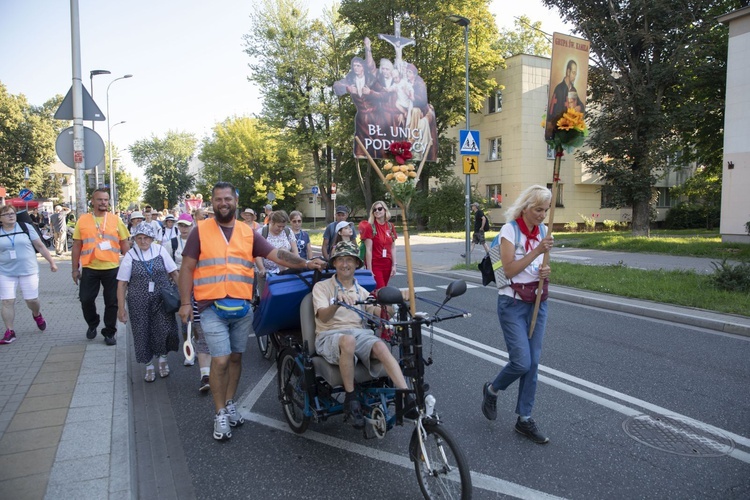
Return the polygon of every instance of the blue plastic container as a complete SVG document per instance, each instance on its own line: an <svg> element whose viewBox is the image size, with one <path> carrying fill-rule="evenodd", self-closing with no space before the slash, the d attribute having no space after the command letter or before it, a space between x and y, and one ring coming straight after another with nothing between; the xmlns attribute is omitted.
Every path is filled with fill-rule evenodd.
<svg viewBox="0 0 750 500"><path fill-rule="evenodd" d="M307 271L297 274L268 275L266 283L258 309L254 312L253 326L256 336L265 336L281 330L298 330L300 326L299 308L303 298L312 291L314 271ZM355 272L355 278L360 286L371 292L375 289L375 282L374 277L370 271L365 269L360 269ZM328 279L333 276L335 270L324 271L321 279Z"/></svg>

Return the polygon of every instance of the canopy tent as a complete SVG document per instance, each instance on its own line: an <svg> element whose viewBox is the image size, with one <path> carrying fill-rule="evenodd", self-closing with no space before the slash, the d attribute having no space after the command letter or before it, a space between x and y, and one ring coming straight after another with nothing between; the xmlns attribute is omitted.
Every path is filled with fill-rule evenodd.
<svg viewBox="0 0 750 500"><path fill-rule="evenodd" d="M28 202L20 198L9 198L5 200L5 205L11 205L18 209L24 209L28 206L29 210L30 209L38 208L39 204L38 200L32 200L28 201Z"/></svg>

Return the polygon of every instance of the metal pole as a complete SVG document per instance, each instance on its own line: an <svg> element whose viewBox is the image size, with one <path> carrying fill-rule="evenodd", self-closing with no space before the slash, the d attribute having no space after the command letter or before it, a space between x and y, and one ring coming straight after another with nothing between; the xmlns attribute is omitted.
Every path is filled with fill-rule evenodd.
<svg viewBox="0 0 750 500"><path fill-rule="evenodd" d="M76 212L78 217L87 211L86 189L84 164L84 137L82 91L81 70L80 39L79 17L78 0L70 0L71 16L72 81L73 122L73 147L76 182Z"/></svg>
<svg viewBox="0 0 750 500"><path fill-rule="evenodd" d="M465 174L465 254L466 256L465 263L467 267L471 264L470 245L470 224L471 214L470 210L471 196L471 181L470 174ZM465 111L466 131L470 130L470 106L469 83L469 47L468 43L469 25L470 20L466 19L466 23L464 27L465 57L465 83L466 87L465 92L466 94Z"/></svg>
<svg viewBox="0 0 750 500"><path fill-rule="evenodd" d="M107 70L90 70L90 87L92 100L94 100L94 86L93 82L94 76L107 74L111 74L111 72ZM99 165L94 166L95 182L95 188L99 188ZM93 131L95 131L95 120L91 120L91 126Z"/></svg>
<svg viewBox="0 0 750 500"><path fill-rule="evenodd" d="M114 179L112 156L111 131L112 128L117 125L125 122L120 122L109 127L110 120L109 103L109 90L113 83L119 80L132 77L132 74L127 74L123 76L115 79L110 82L107 88L106 95L107 118L108 130L107 138L108 144L110 179L110 194L112 211L115 212L115 208Z"/></svg>

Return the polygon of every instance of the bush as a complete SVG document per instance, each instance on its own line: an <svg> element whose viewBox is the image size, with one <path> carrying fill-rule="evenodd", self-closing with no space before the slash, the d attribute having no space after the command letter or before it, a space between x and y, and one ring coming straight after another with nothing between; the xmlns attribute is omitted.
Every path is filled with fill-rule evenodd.
<svg viewBox="0 0 750 500"><path fill-rule="evenodd" d="M578 228L578 223L575 221L570 221L564 225L565 230L569 232L577 232Z"/></svg>
<svg viewBox="0 0 750 500"><path fill-rule="evenodd" d="M614 231L615 228L618 224L618 222L614 220L603 220L603 224L607 231Z"/></svg>
<svg viewBox="0 0 750 500"><path fill-rule="evenodd" d="M596 223L596 219L593 217L589 217L585 215L581 214L578 215L583 219L585 228L586 231L591 232L595 231Z"/></svg>
<svg viewBox="0 0 750 500"><path fill-rule="evenodd" d="M465 188L463 182L454 177L446 181L442 182L440 188L426 196L421 192L414 197L410 209L413 214L428 214L427 228L431 231L457 231L465 226L464 211Z"/></svg>
<svg viewBox="0 0 750 500"><path fill-rule="evenodd" d="M698 229L702 228L711 229L716 226L720 217L720 210L717 208L712 208L701 205L686 203L682 203L671 208L668 212L665 219L664 227L668 229Z"/></svg>
<svg viewBox="0 0 750 500"><path fill-rule="evenodd" d="M712 263L715 269L715 271L711 278L713 284L716 288L732 292L740 292L745 293L750 292L750 263L742 263L735 265L727 263L726 259L719 263Z"/></svg>

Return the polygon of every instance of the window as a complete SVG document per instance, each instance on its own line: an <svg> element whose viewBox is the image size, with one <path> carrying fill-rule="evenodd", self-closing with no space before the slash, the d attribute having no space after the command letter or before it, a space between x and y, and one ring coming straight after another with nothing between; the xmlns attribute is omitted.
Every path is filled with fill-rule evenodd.
<svg viewBox="0 0 750 500"><path fill-rule="evenodd" d="M496 138L489 139L489 149L488 160L502 160L502 140L501 136Z"/></svg>
<svg viewBox="0 0 750 500"><path fill-rule="evenodd" d="M673 202L672 198L670 194L670 188L666 187L657 188L658 195L656 207L661 208L667 208L672 206Z"/></svg>
<svg viewBox="0 0 750 500"><path fill-rule="evenodd" d="M488 198L489 208L502 208L502 195L501 184L493 184L491 185L487 185L487 194L486 198Z"/></svg>
<svg viewBox="0 0 750 500"><path fill-rule="evenodd" d="M547 144L547 159L550 160L554 160L555 158L555 154L554 147Z"/></svg>
<svg viewBox="0 0 750 500"><path fill-rule="evenodd" d="M563 195L563 185L562 183L558 183L557 190L557 195L555 205L556 208L564 208ZM553 185L553 184L547 184L547 188L552 191Z"/></svg>
<svg viewBox="0 0 750 500"><path fill-rule="evenodd" d="M498 113L502 111L502 90L497 90L493 95L489 96L488 101L488 107L489 113Z"/></svg>

